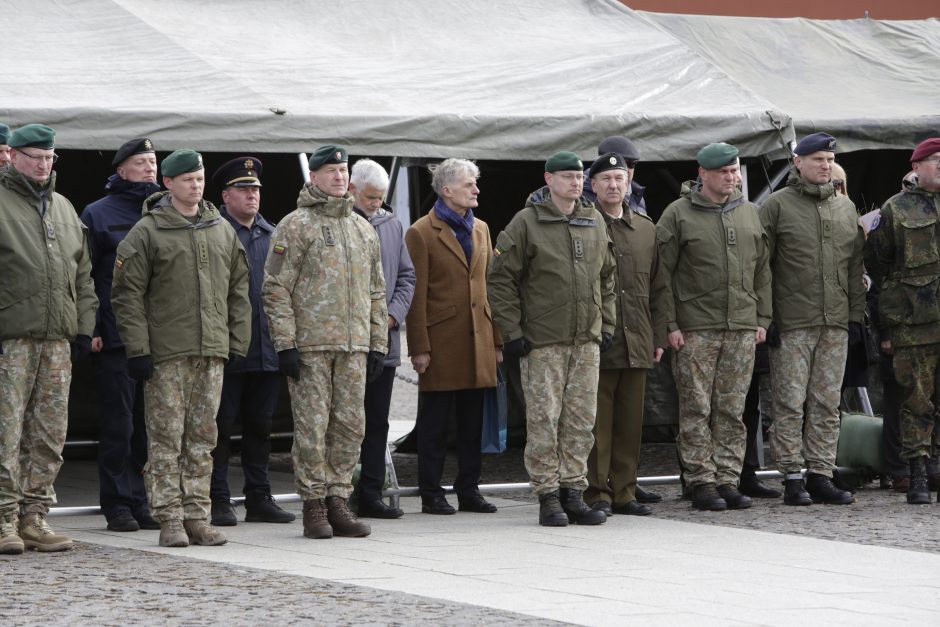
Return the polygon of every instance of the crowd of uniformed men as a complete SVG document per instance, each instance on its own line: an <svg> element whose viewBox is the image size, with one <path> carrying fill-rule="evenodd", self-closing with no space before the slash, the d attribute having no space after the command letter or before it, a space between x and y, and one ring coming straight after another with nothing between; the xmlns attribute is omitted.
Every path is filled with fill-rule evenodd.
<svg viewBox="0 0 940 627"><path fill-rule="evenodd" d="M372 530L359 517L400 518L403 512L382 501L389 408L403 325L420 388L416 427L422 512L455 514L441 486L448 418L456 416L458 472L454 485L460 511L495 513L479 491L483 393L494 386L503 357L519 360L527 423L525 461L543 525L602 524L612 514L647 515L659 497L636 486L646 373L669 348L679 399L678 453L693 506L702 510L747 509L753 497L781 496L747 472L744 408L758 344L770 346L771 445L788 505L852 503L855 496L833 483L842 378L848 349L863 341L865 305L864 261L879 291L882 349L893 355L901 391L901 455L911 466L907 502L930 503L926 465L936 446L940 356L939 137L922 141L910 157L916 181L886 203L867 243L854 206L833 176L836 139L819 132L797 142L788 184L758 207L743 198L737 148L711 143L698 151L698 179L687 182L656 225L646 216L642 187L632 179L640 156L632 142L620 136L604 139L590 168L574 152L560 151L545 161L544 186L533 192L492 246L488 226L477 218L479 169L472 161L450 158L431 168L437 203L405 232L385 201L389 174L373 160L361 159L349 171L347 151L336 144L320 146L309 159L310 177L292 211L275 227L260 215L262 162L250 155L228 161L211 176L224 202L218 209L205 198L206 175L200 153L178 149L158 164L151 139L133 138L117 150L103 196L79 214L55 188L55 132L44 124L29 124L13 131L0 124L0 444L0 553L67 550L73 542L46 522L65 439L72 364L90 355L101 408L99 467L101 509L112 531L160 530L160 546L226 543L221 527L237 524L228 484L231 432L241 415L246 522L288 523L296 518L273 500L268 479L271 421L283 375L287 377L295 426L292 457L306 538L365 537ZM350 506L356 462L361 462L356 514Z"/></svg>

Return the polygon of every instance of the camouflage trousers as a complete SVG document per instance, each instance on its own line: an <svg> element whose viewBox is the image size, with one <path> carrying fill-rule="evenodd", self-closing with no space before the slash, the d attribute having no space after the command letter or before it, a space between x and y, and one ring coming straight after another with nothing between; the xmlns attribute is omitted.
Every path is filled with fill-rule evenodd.
<svg viewBox="0 0 940 627"><path fill-rule="evenodd" d="M562 488L587 489L587 460L593 444L593 428L595 419L599 370L599 346L593 342L579 345L553 345L534 349L520 360L521 380L527 408L527 439L524 460L534 493L540 495Z"/></svg>
<svg viewBox="0 0 940 627"><path fill-rule="evenodd" d="M46 512L56 499L53 485L63 461L61 454L65 443L68 413L68 395L71 378L70 347L66 340L47 341L31 339L7 339L2 342L3 353L0 357L0 520L11 520L21 513Z"/></svg>
<svg viewBox="0 0 940 627"><path fill-rule="evenodd" d="M746 429L742 419L747 392L750 384L755 352L754 331L703 330L683 332L684 346L673 353L673 367L679 402L679 418L678 451L683 467L683 480L688 487L709 483L737 485L743 462L746 443Z"/></svg>
<svg viewBox="0 0 940 627"><path fill-rule="evenodd" d="M939 433L937 422L939 417L940 392L940 343L920 346L898 347L894 348L894 367L896 380L903 390L903 399L900 410L901 459L908 460L920 457L932 457Z"/></svg>
<svg viewBox="0 0 940 627"><path fill-rule="evenodd" d="M217 357L183 357L156 364L153 377L144 384L145 418L148 441L148 461L145 468L146 487L154 519L162 522L173 519L207 519L211 505L210 496L210 481L213 465L211 451L216 446L217 434L216 414L220 403L224 366L224 359Z"/></svg>
<svg viewBox="0 0 940 627"><path fill-rule="evenodd" d="M833 473L839 436L841 387L847 354L848 336L844 328L816 326L780 333L781 346L770 350L770 374L773 393L773 424L770 430L770 445L778 471L785 474L798 473L805 463L808 471L830 477Z"/></svg>
<svg viewBox="0 0 940 627"><path fill-rule="evenodd" d="M365 431L365 412L364 407L366 352L315 351L300 353L300 375L298 379L288 378L294 421L294 438L292 456L298 493L304 500L321 499L327 496L349 497L352 491L352 479Z"/></svg>

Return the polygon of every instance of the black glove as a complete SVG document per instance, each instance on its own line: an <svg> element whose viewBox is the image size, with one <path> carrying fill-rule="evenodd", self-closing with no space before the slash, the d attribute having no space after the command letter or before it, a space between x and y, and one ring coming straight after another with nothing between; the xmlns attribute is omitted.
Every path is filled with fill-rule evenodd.
<svg viewBox="0 0 940 627"><path fill-rule="evenodd" d="M851 347L862 345L864 338L862 324L858 322L849 322L848 327L848 346Z"/></svg>
<svg viewBox="0 0 940 627"><path fill-rule="evenodd" d="M298 379L300 374L299 359L299 351L295 348L290 348L278 352L279 366L281 372L286 376L294 379Z"/></svg>
<svg viewBox="0 0 940 627"><path fill-rule="evenodd" d="M243 357L234 353L230 352L227 361L225 365L225 371L231 371L236 370L242 368L245 364L246 359Z"/></svg>
<svg viewBox="0 0 940 627"><path fill-rule="evenodd" d="M525 337L521 337L506 343L505 343L502 350L505 356L521 357L531 353L531 346Z"/></svg>
<svg viewBox="0 0 940 627"><path fill-rule="evenodd" d="M73 364L87 356L91 350L91 338L86 335L77 335L70 348L71 352L71 361Z"/></svg>
<svg viewBox="0 0 940 627"><path fill-rule="evenodd" d="M371 382L377 379L382 373L384 366L385 354L378 351L370 351L367 356L367 368L366 372L367 376L367 382Z"/></svg>
<svg viewBox="0 0 940 627"><path fill-rule="evenodd" d="M603 353L610 349L613 344L613 339L612 334L605 332L600 333L602 336L600 344L600 352Z"/></svg>
<svg viewBox="0 0 940 627"><path fill-rule="evenodd" d="M778 348L781 346L781 341L779 332L774 323L771 323L767 329L764 343L769 347Z"/></svg>
<svg viewBox="0 0 940 627"><path fill-rule="evenodd" d="M144 381L148 380L153 376L154 370L153 359L148 355L144 355L127 359L127 371L129 376L133 379L139 381Z"/></svg>

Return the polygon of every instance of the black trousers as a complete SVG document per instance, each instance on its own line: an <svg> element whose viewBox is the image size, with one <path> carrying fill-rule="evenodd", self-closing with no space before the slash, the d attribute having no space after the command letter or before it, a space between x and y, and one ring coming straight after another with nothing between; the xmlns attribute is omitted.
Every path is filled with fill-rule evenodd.
<svg viewBox="0 0 940 627"><path fill-rule="evenodd" d="M98 460L100 505L104 516L109 517L122 508L136 513L149 507L142 473L147 460L147 441L144 417L143 384L135 381L127 375L127 361L124 349L120 348L99 353L91 354L99 403L101 424L99 435Z"/></svg>
<svg viewBox="0 0 940 627"><path fill-rule="evenodd" d="M372 501L381 498L385 480L385 455L389 426L388 418L396 369L393 365L384 368L381 375L375 380L366 384L364 405L365 409L365 434L361 445L360 458L361 467L358 488L360 501Z"/></svg>
<svg viewBox="0 0 940 627"><path fill-rule="evenodd" d="M758 434L758 425L760 421L759 398L759 376L755 374L752 377L745 401L745 405L742 420L746 428L746 443L745 454L743 462L742 473L757 472L760 468L760 460L758 452L758 441L763 446L762 434Z"/></svg>
<svg viewBox="0 0 940 627"><path fill-rule="evenodd" d="M419 393L419 406L416 423L418 458L418 481L420 493L423 500L445 495L441 484L446 448L447 429L450 415L455 409L456 421L456 441L458 473L453 487L458 496L477 494L481 473L481 440L484 393L482 389Z"/></svg>
<svg viewBox="0 0 940 627"><path fill-rule="evenodd" d="M244 372L240 373L225 373L219 410L217 415L218 437L216 448L212 451L213 465L210 492L212 501L227 501L231 498L227 478L231 449L230 444L233 427L237 418L242 417L241 463L245 479L244 494L254 492L271 493L268 477L268 465L271 448L270 438L272 418L281 386L281 374L276 372Z"/></svg>

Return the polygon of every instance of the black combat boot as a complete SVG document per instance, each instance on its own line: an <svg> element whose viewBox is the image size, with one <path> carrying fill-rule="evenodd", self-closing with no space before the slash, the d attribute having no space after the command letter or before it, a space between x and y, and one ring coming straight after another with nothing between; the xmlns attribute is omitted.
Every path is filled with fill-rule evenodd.
<svg viewBox="0 0 940 627"><path fill-rule="evenodd" d="M813 501L809 494L805 489L801 473L794 473L792 474L786 474L784 495L784 504L794 506L807 506L811 505Z"/></svg>
<svg viewBox="0 0 940 627"><path fill-rule="evenodd" d="M570 522L574 524L589 525L598 525L606 522L607 517L605 512L592 509L584 503L582 490L571 488L561 488L560 493L560 498L562 507Z"/></svg>
<svg viewBox="0 0 940 627"><path fill-rule="evenodd" d="M720 497L724 499L729 509L749 509L752 505L752 499L743 494L733 485L729 483L717 486L717 492Z"/></svg>
<svg viewBox="0 0 940 627"><path fill-rule="evenodd" d="M741 472L738 490L743 494L753 498L779 498L782 493L780 490L769 487L759 480L754 470L750 468L745 468Z"/></svg>
<svg viewBox="0 0 940 627"><path fill-rule="evenodd" d="M237 526L237 519L235 511L231 501L227 500L218 500L211 503L211 524L214 526Z"/></svg>
<svg viewBox="0 0 940 627"><path fill-rule="evenodd" d="M246 512L245 519L246 522L281 523L288 523L294 521L296 517L295 514L286 511L279 507L272 496L269 491L253 491L246 494L245 505Z"/></svg>
<svg viewBox="0 0 940 627"><path fill-rule="evenodd" d="M539 495L540 508L539 513L539 524L543 526L559 527L568 526L569 520L562 507L559 498L559 493L557 490L545 494Z"/></svg>
<svg viewBox="0 0 940 627"><path fill-rule="evenodd" d="M714 483L706 483L693 486L693 491L692 504L695 509L713 511L722 511L727 509L728 504L719 494Z"/></svg>
<svg viewBox="0 0 940 627"><path fill-rule="evenodd" d="M855 499L851 492L839 489L833 482L832 478L816 473L808 472L806 476L806 489L814 503L819 503L841 505L854 503Z"/></svg>
<svg viewBox="0 0 940 627"><path fill-rule="evenodd" d="M910 486L907 492L907 502L910 504L929 504L931 499L926 472L926 458L922 456L910 460Z"/></svg>

